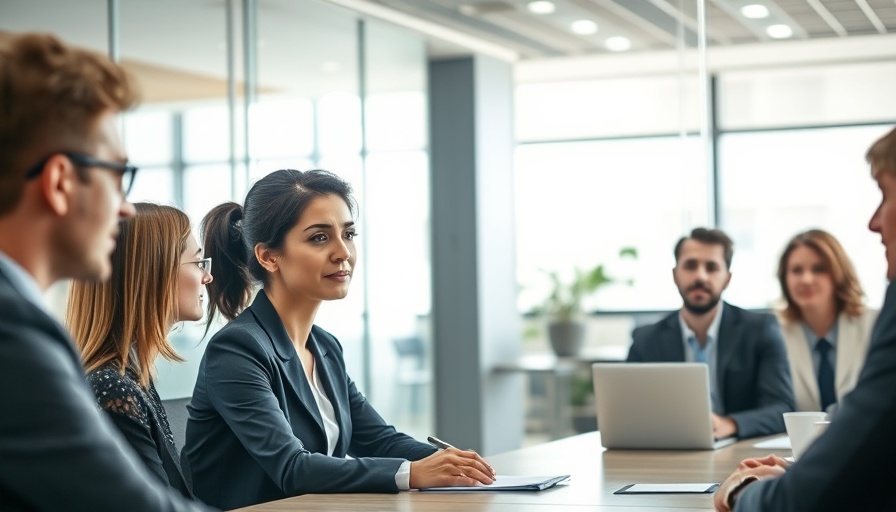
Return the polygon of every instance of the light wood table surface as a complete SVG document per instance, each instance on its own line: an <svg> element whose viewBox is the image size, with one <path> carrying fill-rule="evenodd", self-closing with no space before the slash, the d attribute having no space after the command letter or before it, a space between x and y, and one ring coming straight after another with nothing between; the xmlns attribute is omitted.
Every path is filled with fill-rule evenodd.
<svg viewBox="0 0 896 512"><path fill-rule="evenodd" d="M433 493L413 491L396 494L321 494L300 496L245 508L240 510L258 512L374 511L421 512L555 512L604 511L633 512L637 510L652 512L675 512L712 510L711 495L613 495L614 491L628 484L639 483L722 482L742 459L774 453L782 457L791 455L789 450L761 450L752 447L759 439L751 439L714 451L656 451L606 450L601 447L599 433L592 432L486 458L501 475L538 475L571 474L570 484L538 492L502 492Z"/></svg>

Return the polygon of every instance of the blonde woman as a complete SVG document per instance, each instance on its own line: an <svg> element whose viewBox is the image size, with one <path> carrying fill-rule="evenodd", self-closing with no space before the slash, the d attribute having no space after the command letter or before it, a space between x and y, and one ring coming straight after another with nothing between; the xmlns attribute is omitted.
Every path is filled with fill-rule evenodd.
<svg viewBox="0 0 896 512"><path fill-rule="evenodd" d="M178 455L168 421L152 379L154 361L159 355L171 361L182 361L166 338L176 321L201 320L203 313L203 287L211 281L211 260L203 258L187 216L177 208L136 202L136 216L121 223L116 247L113 253L111 279L102 283L76 282L71 287L66 322L76 342L98 403L132 446L152 473L162 481L188 497L193 497L181 470Z"/></svg>
<svg viewBox="0 0 896 512"><path fill-rule="evenodd" d="M855 386L866 356L872 328L878 312L864 307L862 290L853 266L839 242L830 234L822 230L814 229L797 235L788 243L779 261L778 277L786 305L779 315L790 364L797 411L823 411L835 404Z"/></svg>

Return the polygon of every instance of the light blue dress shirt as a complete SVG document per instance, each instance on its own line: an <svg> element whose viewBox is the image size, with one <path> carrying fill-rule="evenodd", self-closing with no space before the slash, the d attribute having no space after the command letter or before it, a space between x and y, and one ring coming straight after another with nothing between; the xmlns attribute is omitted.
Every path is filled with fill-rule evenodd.
<svg viewBox="0 0 896 512"><path fill-rule="evenodd" d="M706 344L701 347L694 332L686 323L683 317L679 312L679 321L682 329L685 358L685 362L705 362L709 367L710 393L712 410L715 414L724 415L724 406L718 392L717 375L717 347L719 326L725 304L720 301L718 310L708 329L707 334Z"/></svg>

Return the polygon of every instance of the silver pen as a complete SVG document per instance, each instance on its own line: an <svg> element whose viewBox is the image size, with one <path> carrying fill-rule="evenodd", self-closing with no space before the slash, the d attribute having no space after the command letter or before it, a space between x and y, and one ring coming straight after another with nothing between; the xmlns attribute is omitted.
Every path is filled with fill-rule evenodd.
<svg viewBox="0 0 896 512"><path fill-rule="evenodd" d="M445 442L433 436L428 436L427 441L434 446L438 448L443 450L455 447L450 444Z"/></svg>

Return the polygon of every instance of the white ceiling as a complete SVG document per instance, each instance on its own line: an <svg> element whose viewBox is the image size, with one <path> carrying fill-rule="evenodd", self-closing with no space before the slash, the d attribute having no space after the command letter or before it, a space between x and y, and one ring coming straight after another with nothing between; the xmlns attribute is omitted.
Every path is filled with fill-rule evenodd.
<svg viewBox="0 0 896 512"><path fill-rule="evenodd" d="M606 53L605 40L611 36L624 36L632 41L632 51L664 50L677 47L682 36L687 46L694 46L697 40L699 0L553 0L557 10L550 14L533 14L526 9L529 0L359 0L364 3L388 7L443 26L454 29L511 49L524 59ZM725 46L774 41L764 30L770 24L787 24L793 31L792 39L841 38L874 34L896 33L896 0L705 0L706 31L709 46ZM763 20L751 20L741 15L740 8L748 4L764 4L770 15ZM570 29L571 21L586 18L597 23L598 31L591 35L576 35Z"/></svg>

